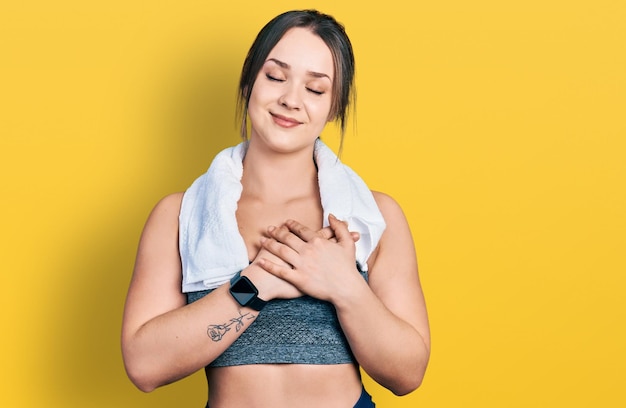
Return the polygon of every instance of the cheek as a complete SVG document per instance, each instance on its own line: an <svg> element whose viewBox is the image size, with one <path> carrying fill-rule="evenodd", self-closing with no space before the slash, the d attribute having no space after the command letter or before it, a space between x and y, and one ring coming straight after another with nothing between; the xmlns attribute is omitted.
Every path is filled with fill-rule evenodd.
<svg viewBox="0 0 626 408"><path fill-rule="evenodd" d="M315 110L315 116L321 120L325 122L332 120L331 103L327 99L323 101L316 101L313 109Z"/></svg>
<svg viewBox="0 0 626 408"><path fill-rule="evenodd" d="M261 101L268 92L267 82L262 79L260 73L254 82L252 86L252 90L250 96L250 101L254 100L257 101Z"/></svg>
<svg viewBox="0 0 626 408"><path fill-rule="evenodd" d="M262 87L261 86L260 84L255 83L253 86L252 91L250 95L249 104L251 105L259 100L259 90L262 94L262 90L258 89Z"/></svg>
<svg viewBox="0 0 626 408"><path fill-rule="evenodd" d="M250 107L253 103L257 106L265 107L276 102L280 97L280 90L276 87L267 84L262 82L255 85L251 94L250 99Z"/></svg>

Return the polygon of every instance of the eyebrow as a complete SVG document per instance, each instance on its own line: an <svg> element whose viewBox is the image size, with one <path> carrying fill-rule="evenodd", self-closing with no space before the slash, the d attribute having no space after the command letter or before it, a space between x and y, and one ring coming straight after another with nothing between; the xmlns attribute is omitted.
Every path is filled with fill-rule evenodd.
<svg viewBox="0 0 626 408"><path fill-rule="evenodd" d="M265 62L270 61L271 61L278 65L280 67L286 69L290 69L291 67L290 65L284 62L274 58L270 58ZM330 81L331 79L328 74L317 72L311 71L307 71L307 74L314 77L319 78L327 77Z"/></svg>

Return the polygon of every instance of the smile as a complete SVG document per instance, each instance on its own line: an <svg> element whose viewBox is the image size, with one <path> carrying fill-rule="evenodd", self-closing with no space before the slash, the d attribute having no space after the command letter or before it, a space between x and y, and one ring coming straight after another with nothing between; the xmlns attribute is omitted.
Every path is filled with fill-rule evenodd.
<svg viewBox="0 0 626 408"><path fill-rule="evenodd" d="M299 125L303 123L301 122L300 122L292 118L291 118L276 114L270 112L271 115L274 122L278 125L285 128L291 128Z"/></svg>

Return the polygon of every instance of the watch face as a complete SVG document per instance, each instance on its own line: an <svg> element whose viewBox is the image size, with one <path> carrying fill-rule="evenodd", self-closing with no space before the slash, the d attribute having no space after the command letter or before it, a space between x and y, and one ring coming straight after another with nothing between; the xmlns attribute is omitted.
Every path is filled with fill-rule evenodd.
<svg viewBox="0 0 626 408"><path fill-rule="evenodd" d="M258 293L256 289L249 280L245 277L241 277L236 280L234 284L231 286L230 291L232 295L237 301L237 302L243 306L246 306L250 301L256 297Z"/></svg>

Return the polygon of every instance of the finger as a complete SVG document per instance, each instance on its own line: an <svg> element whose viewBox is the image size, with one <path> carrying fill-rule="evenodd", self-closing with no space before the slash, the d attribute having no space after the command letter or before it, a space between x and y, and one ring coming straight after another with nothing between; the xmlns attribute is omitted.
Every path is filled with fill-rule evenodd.
<svg viewBox="0 0 626 408"><path fill-rule="evenodd" d="M318 231L318 233L322 238L331 241L329 242L337 243L337 240L332 229L330 227L326 227ZM354 242L358 242L360 239L360 233L356 231L350 231L350 233Z"/></svg>
<svg viewBox="0 0 626 408"><path fill-rule="evenodd" d="M285 224L291 232L297 236L302 240L306 242L310 241L314 238L318 238L319 236L317 232L298 222L294 220L286 220Z"/></svg>
<svg viewBox="0 0 626 408"><path fill-rule="evenodd" d="M279 227L270 226L267 231L269 237L287 246L292 249L298 253L301 251L306 242L304 241L298 236L292 232L286 224Z"/></svg>
<svg viewBox="0 0 626 408"><path fill-rule="evenodd" d="M279 265L271 261L264 258L260 258L258 264L261 268L273 275L288 282L293 285L297 288L299 288L298 284L300 283L300 274L292 268L283 265Z"/></svg>
<svg viewBox="0 0 626 408"><path fill-rule="evenodd" d="M289 246L282 243L272 238L261 237L261 246L265 249L285 262L290 265L294 265L293 264L297 258L297 252Z"/></svg>
<svg viewBox="0 0 626 408"><path fill-rule="evenodd" d="M316 232L318 235L324 239L329 240L330 240L334 238L334 234L333 230L329 227L325 227Z"/></svg>
<svg viewBox="0 0 626 408"><path fill-rule="evenodd" d="M347 227L347 223L339 220L332 214L329 214L329 222L330 226L333 230L337 239L338 243L342 244L343 243L348 243L353 245L355 241L354 241L350 232Z"/></svg>

